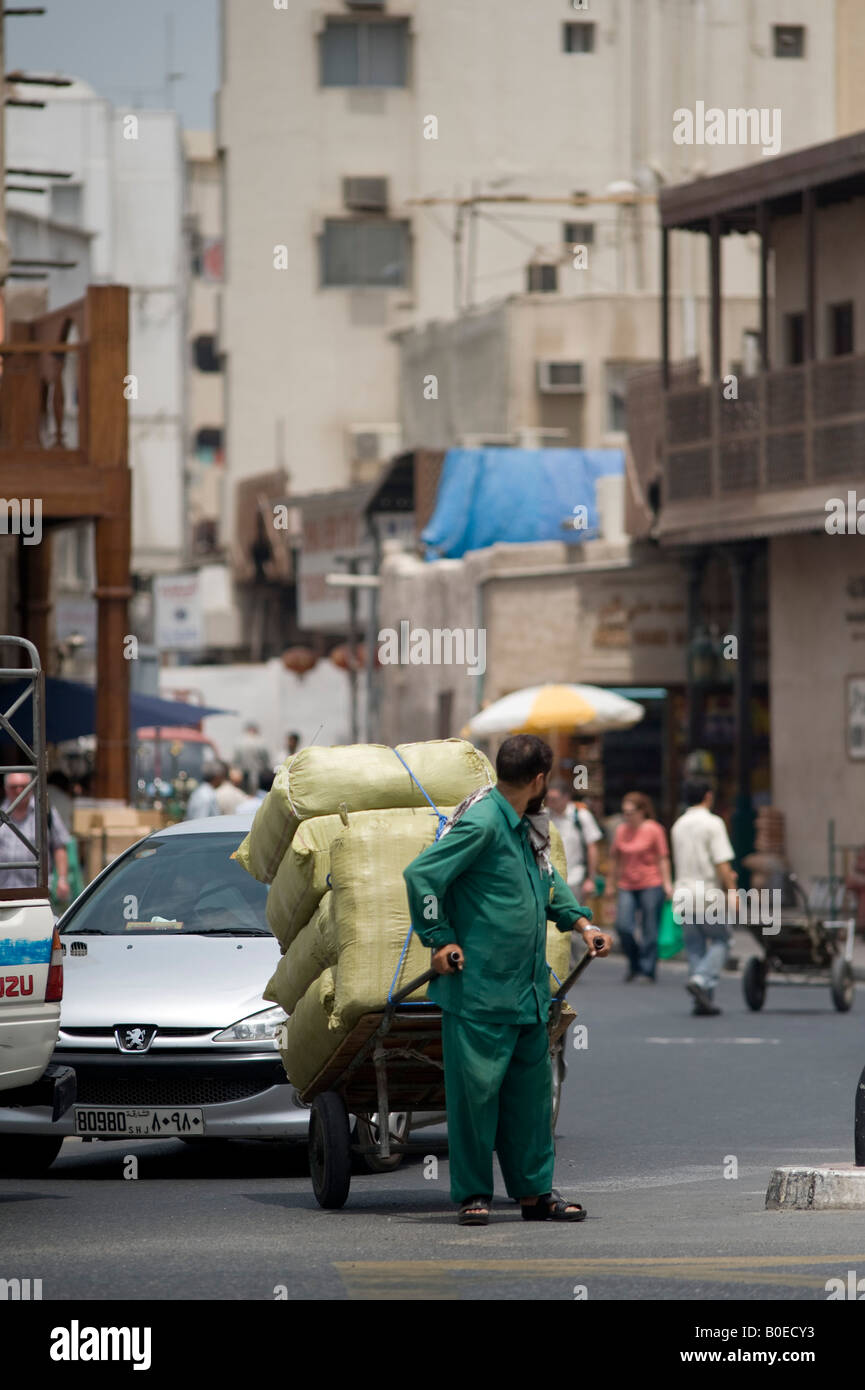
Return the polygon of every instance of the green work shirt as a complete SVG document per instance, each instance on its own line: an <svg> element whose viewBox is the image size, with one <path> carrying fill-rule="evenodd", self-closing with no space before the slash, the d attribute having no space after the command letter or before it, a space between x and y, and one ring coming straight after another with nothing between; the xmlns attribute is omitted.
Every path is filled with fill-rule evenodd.
<svg viewBox="0 0 865 1390"><path fill-rule="evenodd" d="M549 917L561 931L569 931L581 916L591 920L591 911L581 906L559 873L543 874L531 849L528 820L519 816L497 788L468 809L445 836L426 849L404 870L412 924L422 943L434 950L455 941L465 953L462 971L440 975L430 983L429 994L443 1009L467 1018L517 1024L547 1021L551 994L546 959L546 922Z"/></svg>

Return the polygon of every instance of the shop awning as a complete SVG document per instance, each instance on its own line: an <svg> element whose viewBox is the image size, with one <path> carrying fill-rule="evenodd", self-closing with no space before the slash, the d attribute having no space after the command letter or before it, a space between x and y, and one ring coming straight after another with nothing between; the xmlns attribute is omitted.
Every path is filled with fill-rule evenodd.
<svg viewBox="0 0 865 1390"><path fill-rule="evenodd" d="M87 684L50 677L45 677L46 740L51 744L95 734L95 688ZM216 714L232 714L237 712L218 708L202 706L131 692L129 699L131 729L150 726L197 726L204 717ZM23 703L12 723L19 735L29 740L32 732L32 707L29 699ZM9 705L25 687L23 681L18 689L13 682L6 687Z"/></svg>

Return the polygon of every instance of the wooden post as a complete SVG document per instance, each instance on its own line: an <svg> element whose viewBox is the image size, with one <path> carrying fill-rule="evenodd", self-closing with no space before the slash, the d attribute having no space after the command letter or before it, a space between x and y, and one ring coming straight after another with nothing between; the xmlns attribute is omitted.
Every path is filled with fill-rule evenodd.
<svg viewBox="0 0 865 1390"><path fill-rule="evenodd" d="M97 746L94 791L96 796L126 800L129 794L129 665L124 653L124 638L129 634L128 601L131 595L130 576L131 522L131 485L128 464L128 409L123 387L128 358L128 289L120 286L92 286L87 291L85 317L88 392L85 402L89 464L102 473L104 508L95 525L96 574L97 584L94 593L98 605L96 713Z"/></svg>
<svg viewBox="0 0 865 1390"><path fill-rule="evenodd" d="M661 228L661 343L662 387L665 392L669 389L670 367L669 313L670 281L669 248L670 232L665 226Z"/></svg>
<svg viewBox="0 0 865 1390"><path fill-rule="evenodd" d="M37 647L42 668L46 675L51 674L55 667L51 617L53 608L51 579L52 559L52 534L46 528L38 545L25 544L23 535L18 539L20 631Z"/></svg>
<svg viewBox="0 0 865 1390"><path fill-rule="evenodd" d="M716 214L710 217L710 290L711 324L710 338L711 348L711 370L710 379L713 389L720 383L722 360L721 310L721 242L720 217Z"/></svg>
<svg viewBox="0 0 865 1390"><path fill-rule="evenodd" d="M805 297L803 345L805 362L812 362L816 355L816 252L815 197L814 190L810 188L804 191L802 204L803 220L805 274Z"/></svg>
<svg viewBox="0 0 865 1390"><path fill-rule="evenodd" d="M757 221L760 240L760 367L762 372L769 371L769 333L768 310L768 274L770 226L768 212L768 204L762 200L757 207Z"/></svg>

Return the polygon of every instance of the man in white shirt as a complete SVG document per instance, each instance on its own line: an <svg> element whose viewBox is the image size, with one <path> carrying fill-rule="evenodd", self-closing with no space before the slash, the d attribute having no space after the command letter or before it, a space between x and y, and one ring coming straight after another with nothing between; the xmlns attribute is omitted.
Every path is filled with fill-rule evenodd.
<svg viewBox="0 0 865 1390"><path fill-rule="evenodd" d="M698 1016L718 1015L721 1011L713 1002L713 995L728 956L731 933L728 923L727 894L736 889L737 877L732 868L734 853L723 819L710 811L715 794L706 780L694 779L684 785L684 798L687 808L672 826L671 840L675 874L673 908L675 918L682 925L690 971L686 987L694 1000L693 1013Z"/></svg>
<svg viewBox="0 0 865 1390"><path fill-rule="evenodd" d="M603 837L591 812L583 807L579 807L570 800L567 789L561 784L554 784L546 791L545 804L550 814L550 819L562 838L567 865L567 884L580 901L596 892L594 879L597 871L598 855L597 844Z"/></svg>
<svg viewBox="0 0 865 1390"><path fill-rule="evenodd" d="M225 781L226 771L224 764L216 763L203 769L203 779L191 794L187 803L185 819L189 820L212 817L222 814L216 794L216 790Z"/></svg>

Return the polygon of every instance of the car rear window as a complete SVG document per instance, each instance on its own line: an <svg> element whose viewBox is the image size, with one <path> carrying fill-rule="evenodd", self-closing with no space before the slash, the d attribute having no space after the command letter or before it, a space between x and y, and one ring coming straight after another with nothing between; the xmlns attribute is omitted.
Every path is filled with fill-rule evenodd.
<svg viewBox="0 0 865 1390"><path fill-rule="evenodd" d="M116 865L95 890L84 895L62 923L61 934L93 933L126 935L166 933L270 934L264 914L268 888L255 880L230 856L244 838L239 833L216 832L147 839Z"/></svg>

